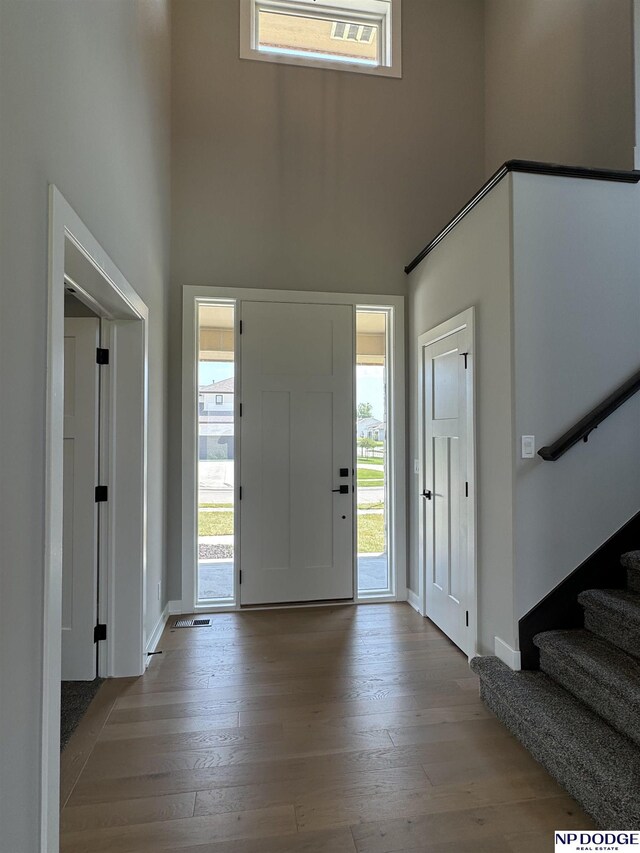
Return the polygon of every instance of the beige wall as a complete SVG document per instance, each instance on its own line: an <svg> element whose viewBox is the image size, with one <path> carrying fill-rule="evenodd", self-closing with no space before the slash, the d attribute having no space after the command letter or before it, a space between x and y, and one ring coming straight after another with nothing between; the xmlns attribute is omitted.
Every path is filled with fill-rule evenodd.
<svg viewBox="0 0 640 853"><path fill-rule="evenodd" d="M1 442L0 531L2 554L0 577L0 850L10 853L40 851L39 840L42 672L44 536L45 379L46 375L48 183L55 183L150 308L149 439L149 569L148 628L160 612L155 586L163 574L165 511L164 505L166 321L169 227L169 37L167 4L161 0L82 2L75 0L2 0L0 7L0 239L2 310L0 317Z"/></svg>
<svg viewBox="0 0 640 853"><path fill-rule="evenodd" d="M339 71L293 67L239 59L237 0L182 0L173 4L173 230L172 275L174 285L197 284L314 289L404 292L403 265L464 201L482 175L482 0L405 0L403 7L403 79L397 80Z"/></svg>
<svg viewBox="0 0 640 853"><path fill-rule="evenodd" d="M521 158L589 166L633 169L634 125L632 26L631 0L486 0L485 46L486 54L486 174L491 174L506 159Z"/></svg>
<svg viewBox="0 0 640 853"><path fill-rule="evenodd" d="M481 0L403 0L403 79L392 79L238 59L238 0L181 0L173 4L173 69L172 370L171 481L180 483L180 286L214 285L402 294L407 286L403 267L479 185L483 174L483 5ZM175 567L170 595L179 598L179 489L172 489L171 565Z"/></svg>

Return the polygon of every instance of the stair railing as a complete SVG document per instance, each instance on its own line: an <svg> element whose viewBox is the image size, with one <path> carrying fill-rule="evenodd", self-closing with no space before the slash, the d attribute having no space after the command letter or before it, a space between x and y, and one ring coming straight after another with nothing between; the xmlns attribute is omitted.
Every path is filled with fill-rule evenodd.
<svg viewBox="0 0 640 853"><path fill-rule="evenodd" d="M564 433L552 444L541 448L537 453L544 461L556 461L573 446L581 440L586 442L591 432L617 409L640 389L640 370L622 384L610 395Z"/></svg>

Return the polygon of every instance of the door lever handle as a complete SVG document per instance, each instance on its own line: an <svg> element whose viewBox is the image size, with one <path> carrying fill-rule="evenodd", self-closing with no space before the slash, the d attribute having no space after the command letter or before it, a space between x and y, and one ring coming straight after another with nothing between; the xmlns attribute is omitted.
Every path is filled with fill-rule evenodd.
<svg viewBox="0 0 640 853"><path fill-rule="evenodd" d="M349 486L347 485L341 485L336 489L332 489L332 492L342 494L348 494L349 492Z"/></svg>
<svg viewBox="0 0 640 853"><path fill-rule="evenodd" d="M422 495L425 499L430 500L431 500L433 495L432 494L431 490L422 490Z"/></svg>

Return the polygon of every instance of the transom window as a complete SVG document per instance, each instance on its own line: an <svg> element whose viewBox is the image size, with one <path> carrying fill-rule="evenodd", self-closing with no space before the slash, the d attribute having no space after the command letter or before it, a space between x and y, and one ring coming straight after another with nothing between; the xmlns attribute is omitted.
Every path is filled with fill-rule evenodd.
<svg viewBox="0 0 640 853"><path fill-rule="evenodd" d="M400 48L400 0L286 0L241 0L240 58L352 71L394 77L401 77Z"/></svg>

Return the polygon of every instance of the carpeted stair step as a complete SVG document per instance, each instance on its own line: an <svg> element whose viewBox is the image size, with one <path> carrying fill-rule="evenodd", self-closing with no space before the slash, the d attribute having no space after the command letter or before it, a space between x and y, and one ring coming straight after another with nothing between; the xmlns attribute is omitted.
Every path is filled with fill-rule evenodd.
<svg viewBox="0 0 640 853"><path fill-rule="evenodd" d="M544 673L528 671L513 672L496 657L476 657L471 662L471 668L480 677L482 697L486 704L542 765L582 806L602 828L640 827L640 750L637 745L611 727L601 718Z"/></svg>
<svg viewBox="0 0 640 853"><path fill-rule="evenodd" d="M593 589L579 593L578 600L584 609L585 619L585 628L631 655L640 658L640 594L629 590L615 590Z"/></svg>
<svg viewBox="0 0 640 853"><path fill-rule="evenodd" d="M629 590L640 593L640 551L632 551L621 556L621 564L627 571L627 583Z"/></svg>
<svg viewBox="0 0 640 853"><path fill-rule="evenodd" d="M542 670L623 734L640 745L640 662L611 644L584 630L558 630L541 633L533 639L540 652L540 666Z"/></svg>

